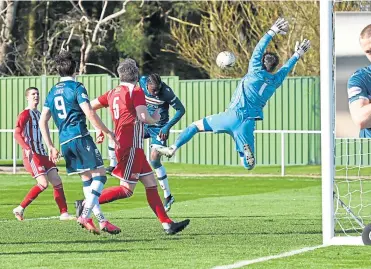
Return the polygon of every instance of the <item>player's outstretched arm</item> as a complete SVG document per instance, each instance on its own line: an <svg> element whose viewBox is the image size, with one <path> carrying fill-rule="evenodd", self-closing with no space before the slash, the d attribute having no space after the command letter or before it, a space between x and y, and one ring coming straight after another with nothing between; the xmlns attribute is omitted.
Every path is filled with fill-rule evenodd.
<svg viewBox="0 0 371 269"><path fill-rule="evenodd" d="M265 51L269 43L276 34L286 34L288 29L288 23L285 19L281 18L278 18L278 19L272 26L265 35L261 38L259 42L256 46L251 57L249 64L248 72L258 71L263 69L262 62L262 58Z"/></svg>
<svg viewBox="0 0 371 269"><path fill-rule="evenodd" d="M278 79L278 84L281 84L286 77L291 71L294 67L298 60L310 49L311 45L310 46L310 41L306 39L304 39L301 43L297 42L296 43L295 47L295 51L291 58L279 69L275 75Z"/></svg>
<svg viewBox="0 0 371 269"><path fill-rule="evenodd" d="M357 100L356 100L349 104L349 106L351 117L356 126L360 129L362 129L371 128L371 105L369 99L361 98Z"/></svg>
<svg viewBox="0 0 371 269"><path fill-rule="evenodd" d="M99 144L103 143L105 136L103 132L99 128L94 125L93 126L96 132L96 143ZM104 107L97 98L90 102L91 105L93 110L95 110L95 111Z"/></svg>
<svg viewBox="0 0 371 269"><path fill-rule="evenodd" d="M49 128L48 123L51 117L51 113L49 108L44 106L40 117L39 124L40 130L43 138L48 148L49 152L49 159L54 163L58 162L60 156L58 151L55 147L52 141Z"/></svg>
<svg viewBox="0 0 371 269"><path fill-rule="evenodd" d="M180 100L174 93L172 89L164 83L163 84L164 89L163 90L166 95L166 102L173 107L176 111L174 115L165 126L162 127L159 133L159 137L164 141L168 138L168 135L171 128L182 118L185 113L185 108L181 101Z"/></svg>
<svg viewBox="0 0 371 269"><path fill-rule="evenodd" d="M181 101L174 95L174 97L171 101L170 104L176 111L173 117L160 131L159 136L162 140L166 140L168 137L169 132L172 127L182 118L185 113L185 108Z"/></svg>
<svg viewBox="0 0 371 269"><path fill-rule="evenodd" d="M149 113L146 105L140 105L135 107L137 116L140 121L146 124L152 125L158 122L160 118L160 116L157 109L152 116Z"/></svg>
<svg viewBox="0 0 371 269"><path fill-rule="evenodd" d="M91 123L94 126L100 130L102 130L108 137L110 139L115 142L116 146L119 146L119 143L115 137L115 136L105 125L95 111L91 106L89 102L79 103L80 106L87 118Z"/></svg>

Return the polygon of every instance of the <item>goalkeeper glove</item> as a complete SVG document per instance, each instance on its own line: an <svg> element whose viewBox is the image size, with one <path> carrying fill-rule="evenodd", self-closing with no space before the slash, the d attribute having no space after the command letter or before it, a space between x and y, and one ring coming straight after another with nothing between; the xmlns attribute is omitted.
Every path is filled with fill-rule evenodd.
<svg viewBox="0 0 371 269"><path fill-rule="evenodd" d="M304 39L299 45L299 41L297 41L295 47L295 52L300 56L298 57L302 57L304 54L305 53L309 50L311 46L310 44L310 40Z"/></svg>
<svg viewBox="0 0 371 269"><path fill-rule="evenodd" d="M278 18L277 20L272 26L268 32L271 36L274 36L276 34L281 34L285 35L287 33L288 29L288 21L287 21L283 18Z"/></svg>

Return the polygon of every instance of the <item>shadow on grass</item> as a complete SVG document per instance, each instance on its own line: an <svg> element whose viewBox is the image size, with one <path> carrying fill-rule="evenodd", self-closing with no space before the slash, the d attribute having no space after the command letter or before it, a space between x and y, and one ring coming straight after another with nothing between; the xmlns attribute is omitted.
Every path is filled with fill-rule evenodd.
<svg viewBox="0 0 371 269"><path fill-rule="evenodd" d="M60 244L64 245L73 244L88 244L97 243L102 244L123 243L129 243L144 242L148 242L155 241L155 239L116 239L106 238L109 240L89 240L63 241L41 241L35 242L37 241L29 242L10 242L6 243L0 242L0 245L18 245L37 244Z"/></svg>
<svg viewBox="0 0 371 269"><path fill-rule="evenodd" d="M131 249L132 250L125 249L105 250L66 250L46 251L35 251L15 252L8 252L0 253L0 256L11 255L37 255L58 254L70 254L74 253L81 254L91 254L112 253L119 253L132 251L134 252L137 250L156 251L161 251L166 250L163 248L150 248L146 249L134 249L136 250Z"/></svg>

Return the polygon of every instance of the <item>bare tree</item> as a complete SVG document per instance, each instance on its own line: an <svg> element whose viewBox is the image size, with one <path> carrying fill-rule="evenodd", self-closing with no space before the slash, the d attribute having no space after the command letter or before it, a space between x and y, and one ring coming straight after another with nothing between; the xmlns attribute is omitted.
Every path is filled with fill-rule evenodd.
<svg viewBox="0 0 371 269"><path fill-rule="evenodd" d="M1 19L0 26L1 26L0 33L0 72L3 74L12 73L12 69L8 65L9 47L10 49L13 43L12 32L14 24L16 13L17 5L17 1L9 0L0 0L0 21Z"/></svg>
<svg viewBox="0 0 371 269"><path fill-rule="evenodd" d="M246 73L249 60L255 46L259 40L279 16L285 17L290 23L290 30L287 37L277 36L267 49L277 53L280 57L282 62L286 60L292 55L296 41L305 38L311 39L313 48L304 58L294 71L298 75L319 75L319 3L315 1L280 1L276 2L244 1L213 1L211 2L197 2L197 8L202 15L199 24L182 18L167 17L171 20L171 34L176 44L165 49L175 53L193 65L203 69L212 77L240 77ZM223 71L216 67L215 60L217 54L225 49L231 51L238 57L234 69Z"/></svg>
<svg viewBox="0 0 371 269"><path fill-rule="evenodd" d="M83 5L82 1L80 0L77 5L72 1L70 1L73 7L73 14L77 14L79 19L77 21L75 16L70 16L75 18L67 23L70 27L70 38L63 43L63 47L68 46L71 39L71 37L76 37L80 40L81 44L80 51L80 66L79 70L80 74L86 73L86 66L91 65L102 68L107 71L106 68L96 63L88 63L89 57L94 46L99 46L103 47L102 42L105 40L108 28L112 26L113 20L124 14L126 11L126 5L131 0L125 0L122 4L121 9L111 14L107 14L107 9L108 1L103 1L102 5L102 10L98 18L88 14Z"/></svg>

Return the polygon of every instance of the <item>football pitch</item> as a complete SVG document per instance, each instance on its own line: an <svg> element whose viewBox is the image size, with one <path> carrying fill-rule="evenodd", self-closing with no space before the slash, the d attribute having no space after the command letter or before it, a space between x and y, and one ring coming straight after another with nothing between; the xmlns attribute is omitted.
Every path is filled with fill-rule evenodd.
<svg viewBox="0 0 371 269"><path fill-rule="evenodd" d="M323 247L287 257L281 257L285 253L322 245L321 218L321 184L318 167L288 167L286 171L291 175L281 178L277 167L258 167L254 172L256 176L242 176L250 173L240 167L204 166L167 164L168 173L177 175L169 176L172 192L176 200L169 215L175 220L190 219L191 223L187 229L175 236L167 236L147 204L143 186L139 183L133 197L101 206L107 218L122 229L122 233L115 236L104 234L97 236L90 234L78 226L75 221L63 222L51 217L58 215L57 207L53 199L51 188L42 193L25 211L26 221L20 222L15 220L12 210L21 200L34 182L29 175L0 174L0 223L1 227L0 240L0 268L173 268L212 268L217 266L230 265L243 261L240 265L251 263L244 268L371 268L370 251L369 247ZM73 201L82 197L81 180L76 176L68 177L62 174L70 213L74 213ZM109 176L107 186L118 185L118 180ZM270 259L276 254L278 259Z"/></svg>

